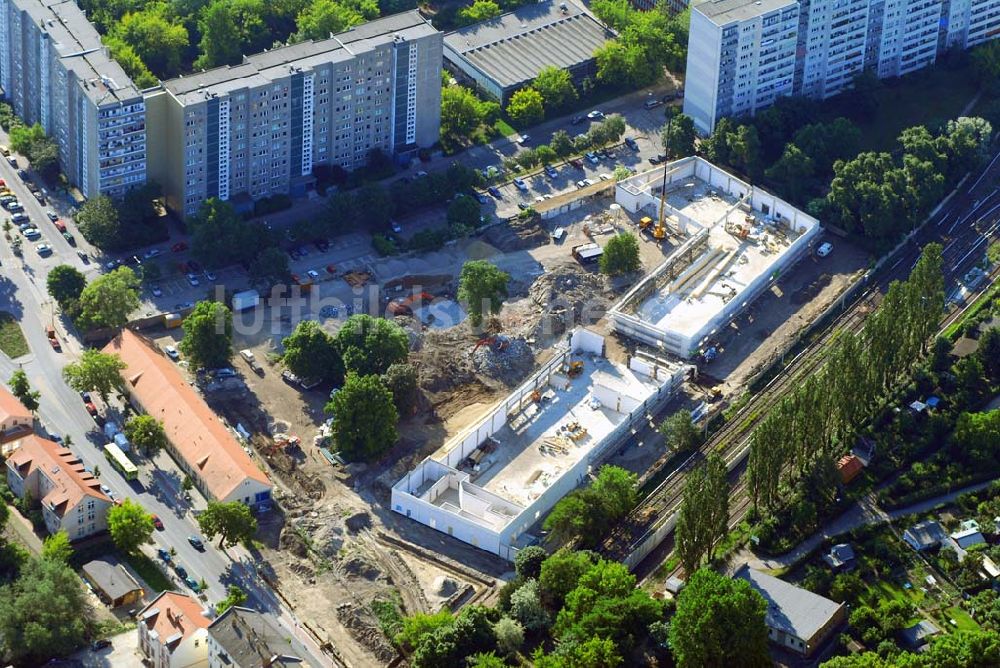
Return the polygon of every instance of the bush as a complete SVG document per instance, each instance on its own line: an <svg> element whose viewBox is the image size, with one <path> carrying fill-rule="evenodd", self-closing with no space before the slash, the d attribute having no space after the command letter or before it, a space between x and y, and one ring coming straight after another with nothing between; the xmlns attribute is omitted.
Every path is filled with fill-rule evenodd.
<svg viewBox="0 0 1000 668"><path fill-rule="evenodd" d="M395 240L391 239L384 235L377 234L372 237L372 245L375 251L381 256L390 256L398 254L398 249Z"/></svg>

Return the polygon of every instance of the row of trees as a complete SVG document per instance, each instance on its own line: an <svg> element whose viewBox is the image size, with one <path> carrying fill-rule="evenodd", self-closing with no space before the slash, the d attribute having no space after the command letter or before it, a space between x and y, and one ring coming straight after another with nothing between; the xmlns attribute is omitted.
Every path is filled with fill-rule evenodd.
<svg viewBox="0 0 1000 668"><path fill-rule="evenodd" d="M944 304L941 246L928 244L906 282L893 282L877 310L869 316L862 331L857 334L844 331L830 348L823 368L805 379L761 420L752 434L747 473L748 487L755 507L772 511L780 503L782 486L801 479L812 498L827 499L832 496L836 482L834 458L863 422L872 415L891 388L921 356L931 335L937 327Z"/></svg>
<svg viewBox="0 0 1000 668"><path fill-rule="evenodd" d="M102 250L118 252L165 240L167 235L161 216L162 209L159 200L162 194L162 188L156 182L149 182L131 189L119 199L114 200L104 194L89 198L83 203L75 216L75 220L80 231L88 241Z"/></svg>
<svg viewBox="0 0 1000 668"><path fill-rule="evenodd" d="M611 528L634 508L638 500L638 493L636 487L637 475L617 466L606 465L602 467L590 485L576 489L558 502L545 520L544 528L551 533L552 540L560 543L575 540L583 547L596 547Z"/></svg>
<svg viewBox="0 0 1000 668"><path fill-rule="evenodd" d="M553 116L571 107L578 100L579 95L569 71L551 66L542 69L530 86L518 90L510 98L506 111L514 122L524 125L532 125L538 123L546 116Z"/></svg>
<svg viewBox="0 0 1000 668"><path fill-rule="evenodd" d="M534 148L523 149L506 163L509 168L533 169L539 165L547 165L594 148L598 148L619 142L626 130L625 120L619 114L611 114L599 123L592 125L588 131L574 138L562 129L554 132L548 145L540 145Z"/></svg>
<svg viewBox="0 0 1000 668"><path fill-rule="evenodd" d="M79 327L85 330L103 328L119 329L127 323L131 315L139 305L138 289L140 281L129 267L120 267L87 283L85 276L77 269L68 265L58 265L49 273L46 283L47 291L67 316Z"/></svg>
<svg viewBox="0 0 1000 668"><path fill-rule="evenodd" d="M686 573L694 573L706 558L710 563L715 555L715 549L727 534L729 514L729 489L726 464L717 454L711 454L704 463L691 471L687 478L675 530L675 550Z"/></svg>
<svg viewBox="0 0 1000 668"><path fill-rule="evenodd" d="M15 152L25 156L28 160L32 169L47 181L54 182L59 170L59 159L58 146L55 141L48 137L41 126L37 123L31 126L24 126L17 118L17 122L12 124L9 131L10 148Z"/></svg>

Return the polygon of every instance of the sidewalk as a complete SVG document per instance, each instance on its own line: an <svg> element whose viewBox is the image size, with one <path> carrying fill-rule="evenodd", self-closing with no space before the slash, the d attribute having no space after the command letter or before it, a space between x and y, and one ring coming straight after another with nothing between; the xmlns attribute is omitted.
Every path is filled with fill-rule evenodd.
<svg viewBox="0 0 1000 668"><path fill-rule="evenodd" d="M826 539L842 535L862 526L885 524L910 515L921 514L952 502L960 495L984 489L992 484L995 480L989 480L919 502L907 507L888 512L881 509L871 494L858 502L833 521L801 543L793 550L777 557L765 558L758 557L745 548L730 560L730 567L746 563L752 568L758 570L779 570L791 568L817 550Z"/></svg>

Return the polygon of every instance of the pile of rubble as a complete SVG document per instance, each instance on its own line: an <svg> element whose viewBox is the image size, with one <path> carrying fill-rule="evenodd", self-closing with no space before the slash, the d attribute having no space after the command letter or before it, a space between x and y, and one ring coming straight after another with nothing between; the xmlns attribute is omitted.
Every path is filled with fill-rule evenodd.
<svg viewBox="0 0 1000 668"><path fill-rule="evenodd" d="M550 341L577 325L589 326L595 324L612 304L614 294L606 278L602 275L586 271L575 263L566 263L547 272L536 280L529 289L529 298L541 311L541 316L530 337L542 343Z"/></svg>
<svg viewBox="0 0 1000 668"><path fill-rule="evenodd" d="M497 380L510 387L518 384L532 371L535 361L534 353L524 338L497 338L498 342L479 346L472 354L473 367L479 372ZM502 340L503 344L498 343Z"/></svg>
<svg viewBox="0 0 1000 668"><path fill-rule="evenodd" d="M380 665L391 665L397 658L397 652L389 643L381 629L377 619L368 611L354 603L344 603L336 607L336 615L339 621L357 641L368 649L374 654Z"/></svg>

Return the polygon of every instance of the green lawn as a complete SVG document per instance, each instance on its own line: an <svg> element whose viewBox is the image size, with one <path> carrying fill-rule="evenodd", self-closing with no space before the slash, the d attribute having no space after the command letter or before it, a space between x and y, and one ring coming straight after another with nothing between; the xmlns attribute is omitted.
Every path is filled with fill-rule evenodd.
<svg viewBox="0 0 1000 668"><path fill-rule="evenodd" d="M144 555L127 555L126 559L130 566L134 569L150 588L151 588L157 593L172 589L173 586L169 580L154 561Z"/></svg>
<svg viewBox="0 0 1000 668"><path fill-rule="evenodd" d="M494 128L501 136L506 137L519 133L511 125L502 118L500 118L495 122Z"/></svg>
<svg viewBox="0 0 1000 668"><path fill-rule="evenodd" d="M0 350L9 357L13 359L29 353L29 349L26 341L18 323L10 313L4 312L0 312Z"/></svg>
<svg viewBox="0 0 1000 668"><path fill-rule="evenodd" d="M896 82L890 82L879 91L877 109L872 119L858 124L863 134L863 145L866 150L890 151L896 148L896 138L902 130L908 127L955 118L979 90L970 67L952 70L942 66L916 73ZM834 115L845 113L843 109L837 110L835 102L831 107Z"/></svg>
<svg viewBox="0 0 1000 668"><path fill-rule="evenodd" d="M916 605L920 605L924 598L923 594L918 588L904 589L893 582L882 579L875 583L866 583L866 590L861 596L862 602L876 609L881 600L899 600L908 601Z"/></svg>
<svg viewBox="0 0 1000 668"><path fill-rule="evenodd" d="M960 631L979 630L980 627L965 610L957 606L945 608L944 613L946 620L954 619L958 626L954 626L949 623L945 624L948 628Z"/></svg>

